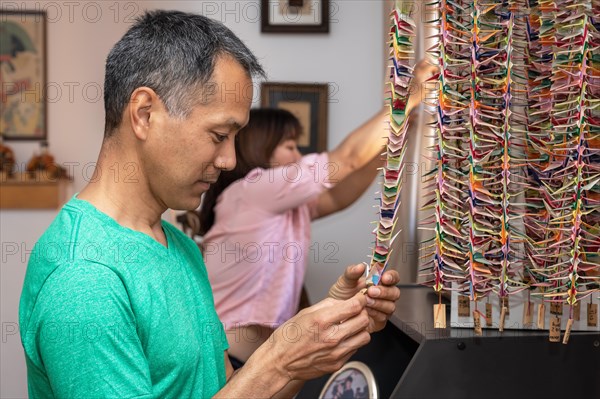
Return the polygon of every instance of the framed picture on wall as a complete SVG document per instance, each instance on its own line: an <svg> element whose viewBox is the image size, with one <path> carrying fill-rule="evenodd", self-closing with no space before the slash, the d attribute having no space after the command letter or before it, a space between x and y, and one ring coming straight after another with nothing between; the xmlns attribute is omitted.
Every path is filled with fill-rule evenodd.
<svg viewBox="0 0 600 399"><path fill-rule="evenodd" d="M320 84L282 83L263 82L261 86L261 106L263 107L284 109L289 111L297 117L302 128L302 132L298 141L298 149L304 154L327 151L327 117L328 109L327 105L328 91L328 84Z"/></svg>
<svg viewBox="0 0 600 399"><path fill-rule="evenodd" d="M373 374L367 365L361 362L354 361L348 363L330 377L320 394L319 399L340 399L344 398L359 399L379 399L377 385Z"/></svg>
<svg viewBox="0 0 600 399"><path fill-rule="evenodd" d="M39 11L14 11L0 10L0 135L6 140L45 140L47 135L47 109L45 96L46 82L46 13Z"/></svg>
<svg viewBox="0 0 600 399"><path fill-rule="evenodd" d="M329 32L329 0L261 0L261 31L269 33L325 33Z"/></svg>

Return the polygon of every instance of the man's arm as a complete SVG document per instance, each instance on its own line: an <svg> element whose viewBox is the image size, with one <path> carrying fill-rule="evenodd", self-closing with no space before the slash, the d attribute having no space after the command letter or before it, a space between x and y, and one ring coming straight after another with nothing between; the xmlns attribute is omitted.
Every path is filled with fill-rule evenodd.
<svg viewBox="0 0 600 399"><path fill-rule="evenodd" d="M136 320L128 294L121 279L110 269L98 263L76 261L68 267L60 267L48 277L38 297L34 311L35 315L30 321L23 343L28 358L36 360L46 376L54 397L66 398L107 397L123 397L152 398L152 382L149 364L136 329Z"/></svg>
<svg viewBox="0 0 600 399"><path fill-rule="evenodd" d="M286 384L284 388L271 398L276 399L293 398L297 394L304 385L305 381L298 380L294 380ZM229 359L228 353L225 351L225 360L227 381L229 382L233 375L237 373L240 370L234 370Z"/></svg>
<svg viewBox="0 0 600 399"><path fill-rule="evenodd" d="M229 378L226 385L218 392L215 398L247 397L290 397L301 388L302 382L338 370L356 350L370 341L370 336L368 332L369 318L365 309L366 296L361 293L347 300L340 301L329 298L302 311L278 328L269 339L250 357L245 365L235 373L226 359L226 365Z"/></svg>

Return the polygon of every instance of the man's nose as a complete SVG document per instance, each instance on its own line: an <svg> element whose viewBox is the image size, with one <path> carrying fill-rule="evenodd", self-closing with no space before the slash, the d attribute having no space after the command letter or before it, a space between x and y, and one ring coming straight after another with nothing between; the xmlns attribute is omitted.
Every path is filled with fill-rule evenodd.
<svg viewBox="0 0 600 399"><path fill-rule="evenodd" d="M236 165L236 160L235 147L232 141L232 144L227 146L220 152L215 160L215 167L219 169L228 171L234 169Z"/></svg>

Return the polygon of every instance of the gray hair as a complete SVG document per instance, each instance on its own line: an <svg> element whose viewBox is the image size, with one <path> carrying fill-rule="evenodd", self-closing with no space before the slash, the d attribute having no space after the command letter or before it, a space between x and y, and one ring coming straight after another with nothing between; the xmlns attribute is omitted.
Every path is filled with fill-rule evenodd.
<svg viewBox="0 0 600 399"><path fill-rule="evenodd" d="M138 18L136 22L114 46L107 57L104 89L105 117L105 137L109 137L121 123L123 111L129 101L131 94L136 88L145 86L153 89L162 100L171 116L182 118L187 117L193 106L198 103L198 91L204 88L213 74L216 59L223 55L229 55L245 69L251 77L258 76L265 78L265 72L255 56L235 34L221 23L200 15L174 11L159 10L147 12Z"/></svg>

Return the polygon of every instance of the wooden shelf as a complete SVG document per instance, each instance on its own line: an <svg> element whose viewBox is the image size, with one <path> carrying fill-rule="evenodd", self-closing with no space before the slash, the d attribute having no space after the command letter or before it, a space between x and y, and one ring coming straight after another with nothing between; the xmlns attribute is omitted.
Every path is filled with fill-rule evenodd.
<svg viewBox="0 0 600 399"><path fill-rule="evenodd" d="M12 177L8 178L4 175L0 175L0 209L59 209L68 199L68 191L71 181L67 179L49 179L42 173L31 177L26 174L16 174Z"/></svg>

